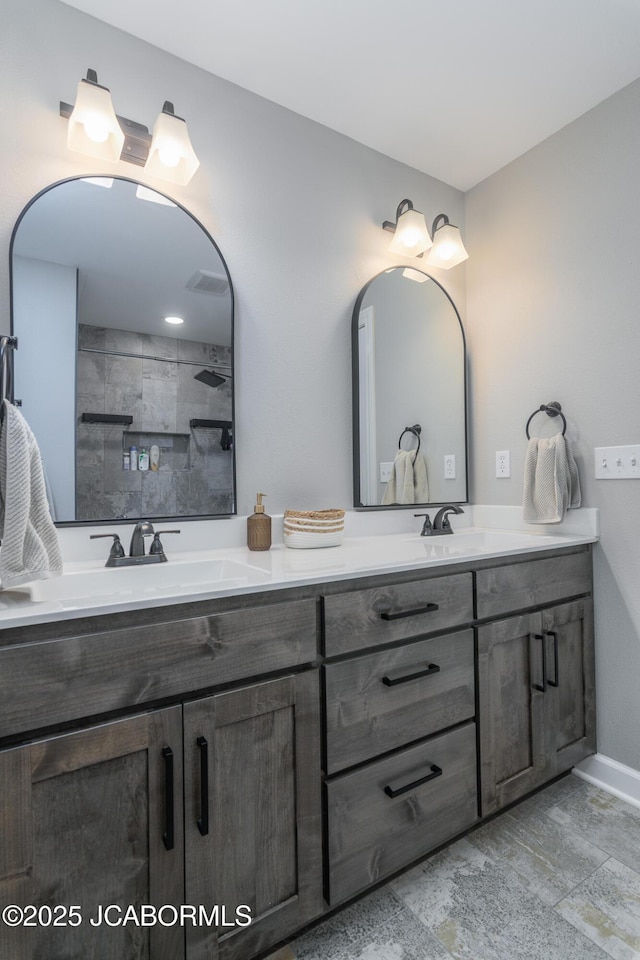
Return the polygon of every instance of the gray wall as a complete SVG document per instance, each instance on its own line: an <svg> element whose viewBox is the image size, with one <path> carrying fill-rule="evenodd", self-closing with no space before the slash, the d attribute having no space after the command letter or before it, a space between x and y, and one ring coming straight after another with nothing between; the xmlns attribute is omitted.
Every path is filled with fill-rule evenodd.
<svg viewBox="0 0 640 960"><path fill-rule="evenodd" d="M464 196L458 191L220 79L53 0L4 0L0 35L1 119L13 142L0 156L0 323L8 327L8 250L12 226L28 199L49 183L72 175L110 172L137 177L182 202L214 236L227 262L236 293L236 444L239 513L251 513L257 489L268 493L268 510L351 505L352 499L350 320L355 298L365 282L382 269L403 262L388 251L390 236L381 229L382 220L392 218L400 199L409 196L429 220L442 211L464 229ZM174 101L177 113L185 117L202 166L189 186L173 189L148 178L141 169L125 163L100 165L66 150L66 122L58 116L58 100L73 101L78 81L90 66L97 70L99 80L110 87L117 113L152 126L165 98ZM441 276L464 318L464 266Z"/></svg>
<svg viewBox="0 0 640 960"><path fill-rule="evenodd" d="M602 540L596 550L595 602L597 634L598 739L600 752L640 770L640 483L594 480L594 446L640 442L640 271L637 266L640 247L640 81L628 87L473 189L467 196L468 286L468 330L472 363L472 498L478 503L515 504L521 503L526 419L540 403L557 400L562 404L581 475L584 505L601 509ZM495 480L495 450L511 450L512 480ZM555 433L557 424L540 414L531 426Z"/></svg>

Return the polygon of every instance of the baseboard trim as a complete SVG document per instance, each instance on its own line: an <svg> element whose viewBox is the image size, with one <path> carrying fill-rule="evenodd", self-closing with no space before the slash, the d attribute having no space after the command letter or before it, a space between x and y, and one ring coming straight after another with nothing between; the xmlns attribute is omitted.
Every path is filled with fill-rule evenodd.
<svg viewBox="0 0 640 960"><path fill-rule="evenodd" d="M587 758L574 767L572 771L578 777L606 791L630 804L640 808L640 772L619 762L600 754L596 754Z"/></svg>

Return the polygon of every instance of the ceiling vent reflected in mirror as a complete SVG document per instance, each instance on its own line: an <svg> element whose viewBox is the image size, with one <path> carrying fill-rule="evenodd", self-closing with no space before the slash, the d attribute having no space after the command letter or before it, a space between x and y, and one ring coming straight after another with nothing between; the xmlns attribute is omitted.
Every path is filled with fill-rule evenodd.
<svg viewBox="0 0 640 960"><path fill-rule="evenodd" d="M229 284L228 280L225 276L200 269L194 274L186 284L187 288L195 292L211 295L220 296L226 296L229 291Z"/></svg>

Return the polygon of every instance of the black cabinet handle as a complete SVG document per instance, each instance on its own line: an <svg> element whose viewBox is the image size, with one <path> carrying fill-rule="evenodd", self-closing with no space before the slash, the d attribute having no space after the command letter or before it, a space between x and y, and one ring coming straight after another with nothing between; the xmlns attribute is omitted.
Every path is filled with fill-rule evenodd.
<svg viewBox="0 0 640 960"><path fill-rule="evenodd" d="M555 687L559 687L559 651L558 636L556 632L552 631L545 631L546 635L553 637L554 647L554 674L555 678L552 682L549 678L548 682L549 686Z"/></svg>
<svg viewBox="0 0 640 960"><path fill-rule="evenodd" d="M200 751L200 816L196 821L200 834L205 837L209 832L209 788L208 765L208 743L204 736L197 737L196 743Z"/></svg>
<svg viewBox="0 0 640 960"><path fill-rule="evenodd" d="M547 686L546 648L546 641L544 636L539 634L535 634L534 639L542 641L542 684L533 684L534 688L544 693L546 692Z"/></svg>
<svg viewBox="0 0 640 960"><path fill-rule="evenodd" d="M425 668L420 669L416 668L413 672L404 674L395 673L391 673L382 677L381 682L387 686L391 686L411 681L418 678L432 675L440 672L440 666L430 662Z"/></svg>
<svg viewBox="0 0 640 960"><path fill-rule="evenodd" d="M174 849L174 822L175 818L174 809L174 756L171 747L164 747L162 751L162 756L165 763L165 830L162 835L163 843L167 851Z"/></svg>
<svg viewBox="0 0 640 960"><path fill-rule="evenodd" d="M381 619L387 621L391 621L403 618L417 616L427 613L437 611L439 608L438 604L432 603L428 603L427 605L419 608L404 611L394 612L385 611L380 614Z"/></svg>
<svg viewBox="0 0 640 960"><path fill-rule="evenodd" d="M430 764L430 773L423 777L405 784L399 785L397 780L384 787L385 794L391 798L393 798L410 791L425 783L434 779L442 775L443 770L434 764Z"/></svg>

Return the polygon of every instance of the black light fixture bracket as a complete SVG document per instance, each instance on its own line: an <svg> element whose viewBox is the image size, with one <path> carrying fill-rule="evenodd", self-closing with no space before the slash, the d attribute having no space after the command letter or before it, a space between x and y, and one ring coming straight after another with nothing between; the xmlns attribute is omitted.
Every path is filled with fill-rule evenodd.
<svg viewBox="0 0 640 960"><path fill-rule="evenodd" d="M411 200L407 199L403 199L398 205L396 213L396 222L384 221L382 225L383 229L395 234L397 226L397 222L402 214L415 208Z"/></svg>

